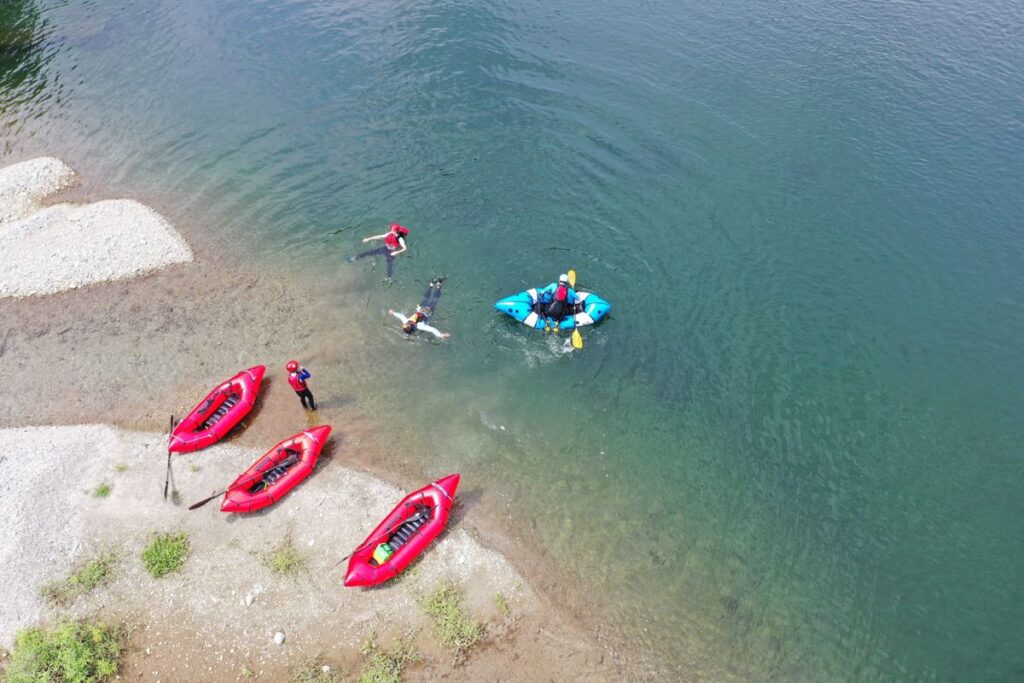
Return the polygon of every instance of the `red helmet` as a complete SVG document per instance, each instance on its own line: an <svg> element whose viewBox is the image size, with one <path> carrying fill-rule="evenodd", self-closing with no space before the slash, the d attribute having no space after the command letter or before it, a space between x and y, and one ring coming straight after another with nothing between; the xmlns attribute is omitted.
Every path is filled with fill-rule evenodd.
<svg viewBox="0 0 1024 683"><path fill-rule="evenodd" d="M289 372L294 372L298 370L299 365L296 360L289 360L286 365L286 370Z"/></svg>

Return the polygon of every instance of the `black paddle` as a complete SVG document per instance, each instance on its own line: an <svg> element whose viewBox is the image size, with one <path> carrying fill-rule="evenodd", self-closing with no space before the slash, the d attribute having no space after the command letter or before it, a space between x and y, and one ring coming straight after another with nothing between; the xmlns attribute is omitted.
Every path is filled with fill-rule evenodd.
<svg viewBox="0 0 1024 683"><path fill-rule="evenodd" d="M172 452L168 446L167 463L165 481L165 485L163 495L165 501L168 497L169 483L171 471L171 458ZM169 437L175 425L174 415L171 415L170 420Z"/></svg>
<svg viewBox="0 0 1024 683"><path fill-rule="evenodd" d="M224 494L228 492L231 489L227 489L217 493L190 506L189 506L188 510L193 510L203 506L215 498Z"/></svg>

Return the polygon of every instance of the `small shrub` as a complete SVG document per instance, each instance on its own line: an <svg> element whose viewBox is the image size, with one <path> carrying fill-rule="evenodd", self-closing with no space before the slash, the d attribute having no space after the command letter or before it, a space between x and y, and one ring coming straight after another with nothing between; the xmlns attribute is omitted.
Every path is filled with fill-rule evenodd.
<svg viewBox="0 0 1024 683"><path fill-rule="evenodd" d="M112 488L109 484L105 483L101 483L93 492L93 496L99 498L105 498L109 496L111 492Z"/></svg>
<svg viewBox="0 0 1024 683"><path fill-rule="evenodd" d="M121 473L126 472L129 468L129 466L125 463L120 463L116 465L115 464L115 468L116 472Z"/></svg>
<svg viewBox="0 0 1024 683"><path fill-rule="evenodd" d="M472 619L463 611L461 595L451 582L445 581L438 589L424 599L421 604L424 610L433 622L435 632L438 636L442 645L454 653L457 658L461 658L481 640L484 634L484 627Z"/></svg>
<svg viewBox="0 0 1024 683"><path fill-rule="evenodd" d="M343 683L344 679L343 673L328 666L325 671L325 665L321 659L317 658L310 658L300 662L292 668L292 683Z"/></svg>
<svg viewBox="0 0 1024 683"><path fill-rule="evenodd" d="M5 679L9 683L32 683L47 682L58 683L97 682L111 679L117 672L125 640L124 628L116 626L108 626L101 623L92 624L84 622L61 622L51 628L34 628L18 632Z"/></svg>
<svg viewBox="0 0 1024 683"><path fill-rule="evenodd" d="M199 465L194 463L190 463L189 466L190 471L194 473L199 472L201 468L200 467Z"/></svg>
<svg viewBox="0 0 1024 683"><path fill-rule="evenodd" d="M265 565L274 572L283 575L293 575L302 571L305 566L305 560L295 547L291 539L288 538L276 549L271 552L264 555L263 560Z"/></svg>
<svg viewBox="0 0 1024 683"><path fill-rule="evenodd" d="M184 533L176 534L157 534L142 553L142 559L146 568L154 578L160 578L180 568L188 558L190 547L188 536Z"/></svg>
<svg viewBox="0 0 1024 683"><path fill-rule="evenodd" d="M361 683L398 683L406 666L419 658L417 653L409 637L399 638L390 650L381 649L376 642L375 638L372 634L360 649L367 658L367 665L361 675Z"/></svg>
<svg viewBox="0 0 1024 683"><path fill-rule="evenodd" d="M494 600L496 605L501 613L506 617L510 615L511 611L510 607L505 596L501 593L495 593Z"/></svg>
<svg viewBox="0 0 1024 683"><path fill-rule="evenodd" d="M113 554L108 553L97 557L85 563L81 569L71 575L65 580L52 582L42 587L41 595L51 603L61 606L66 605L79 596L109 582L113 577L116 558Z"/></svg>

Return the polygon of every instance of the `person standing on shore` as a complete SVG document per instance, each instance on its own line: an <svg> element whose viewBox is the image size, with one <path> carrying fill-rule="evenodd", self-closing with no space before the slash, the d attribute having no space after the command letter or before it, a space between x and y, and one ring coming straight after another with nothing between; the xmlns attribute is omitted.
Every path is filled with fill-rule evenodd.
<svg viewBox="0 0 1024 683"><path fill-rule="evenodd" d="M311 377L311 373L305 368L299 365L298 361L292 360L285 365L288 372L288 381L290 385L299 397L304 409L316 410L316 408L313 396L305 381Z"/></svg>
<svg viewBox="0 0 1024 683"><path fill-rule="evenodd" d="M436 278L430 282L420 303L411 316L407 317L403 314L390 309L388 313L402 321L402 329L405 334L412 335L418 330L429 332L439 339L445 339L451 335L447 333L443 333L426 323L435 310L440 298L442 285L445 278Z"/></svg>
<svg viewBox="0 0 1024 683"><path fill-rule="evenodd" d="M386 259L387 277L388 281L393 277L394 258L408 249L404 238L410 233L408 229L396 223L389 226L388 232L368 237L361 240L364 244L374 240L383 239L384 245L361 253L348 258L350 262L370 256L384 255Z"/></svg>

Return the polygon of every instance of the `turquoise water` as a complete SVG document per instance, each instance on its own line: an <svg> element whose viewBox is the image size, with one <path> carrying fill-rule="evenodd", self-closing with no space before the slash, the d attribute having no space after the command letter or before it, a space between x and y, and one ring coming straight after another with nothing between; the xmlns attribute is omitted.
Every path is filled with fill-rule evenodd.
<svg viewBox="0 0 1024 683"><path fill-rule="evenodd" d="M344 374L369 411L400 409L402 427L419 447L395 458L418 458L432 474L460 468L468 490L497 506L515 501L514 516L618 629L681 675L758 680L1012 680L1024 677L1024 464L1024 119L1024 19L1015 3L707 3L324 1L9 2L0 9L0 136L9 155L52 153L139 196L161 196L245 260L303 263L312 282L333 276L361 237L396 219L414 230L392 287L368 263L345 267L343 294L366 302L355 324L373 341L328 371ZM489 306L500 296L549 281L568 267L615 305L610 320L587 332L584 352L562 355L560 343L501 319ZM404 343L382 311L415 304L424 282L438 272L451 275L435 324L454 335L444 346Z"/></svg>

